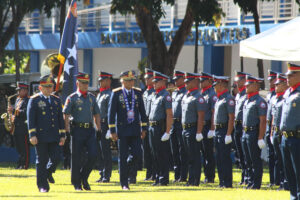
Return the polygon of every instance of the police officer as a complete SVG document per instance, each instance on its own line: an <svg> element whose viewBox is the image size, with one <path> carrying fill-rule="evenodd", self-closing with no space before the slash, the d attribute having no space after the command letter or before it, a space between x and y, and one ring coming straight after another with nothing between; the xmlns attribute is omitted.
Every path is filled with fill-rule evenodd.
<svg viewBox="0 0 300 200"><path fill-rule="evenodd" d="M280 123L282 114L283 96L286 90L288 89L286 77L282 74L278 73L277 76L275 84L275 89L276 95L272 97L271 101L271 106L272 106L271 110L272 118L272 122L271 137L270 135L271 142L274 148L275 156L275 164L280 173L280 185L279 190L286 189L288 189L288 186L285 174L283 168L283 162L281 152L281 137L282 137L280 129Z"/></svg>
<svg viewBox="0 0 300 200"><path fill-rule="evenodd" d="M108 116L110 132L113 140L118 140L119 158L119 163L120 183L123 190L129 190L128 180L129 174L128 175L129 168L127 162L129 151L132 157L132 166L136 172L138 162L141 158L142 154L141 149L141 139L145 138L147 127L147 118L146 114L141 90L133 87L135 78L135 72L131 70L120 73L120 78L122 86L113 90L111 98L109 104Z"/></svg>
<svg viewBox="0 0 300 200"><path fill-rule="evenodd" d="M201 162L200 143L203 138L203 134L202 133L204 124L205 114L208 110L207 104L203 97L199 91L199 80L200 74L192 73L185 73L185 80L187 92L185 94L182 100L182 117L183 137L185 148L187 152L188 162L188 168L189 178L186 186L197 186L200 184L201 168Z"/></svg>
<svg viewBox="0 0 300 200"><path fill-rule="evenodd" d="M159 72L154 72L154 80L153 78L155 93L152 98L151 105L151 110L149 116L149 124L150 144L154 160L155 182L152 186L163 185L168 185L169 181L169 144L170 132L172 124L173 119L172 108L172 98L166 90L166 85L168 78L167 76Z"/></svg>
<svg viewBox="0 0 300 200"><path fill-rule="evenodd" d="M146 169L146 178L143 180L147 181L150 180L154 180L155 176L154 169L153 159L150 146L149 138L149 134L147 133L143 141L143 151L144 165ZM144 92L143 95L143 99L147 117L148 117L150 113L151 99L155 91L153 87L153 81L152 83L153 77L153 75L154 71L150 69L146 68L145 71L145 76L144 76L147 88Z"/></svg>
<svg viewBox="0 0 300 200"><path fill-rule="evenodd" d="M174 173L174 182L185 182L187 178L188 168L187 158L186 151L184 147L183 139L182 134L182 122L181 124L182 110L181 105L182 99L184 95L187 91L185 87L184 79L185 73L181 71L175 69L173 79L175 81L175 85L177 88L172 93L172 105L173 119L173 123L171 131L171 136L170 138L172 155L173 159Z"/></svg>
<svg viewBox="0 0 300 200"><path fill-rule="evenodd" d="M101 72L100 71L98 80L100 85L99 93L96 99L98 105L100 110L101 122L101 131L97 133L97 138L99 141L101 157L102 163L99 163L103 166L100 169L99 174L100 172L100 179L96 181L98 182L102 182L106 183L110 181L111 174L112 168L112 158L110 146L110 134L108 126L108 108L109 102L111 95L111 88L112 74L110 73L105 72Z"/></svg>
<svg viewBox="0 0 300 200"><path fill-rule="evenodd" d="M300 121L298 120L300 117L300 66L295 64L290 63L288 64L287 81L289 87L290 87L284 95L284 98L282 110L282 114L280 126L280 131L281 129L283 135L281 144L282 148L284 166L287 178L289 184L290 194L290 199L295 200L300 200L300 137Z"/></svg>
<svg viewBox="0 0 300 200"><path fill-rule="evenodd" d="M271 126L272 119L271 110L271 101L272 97L276 96L275 89L275 84L274 84L276 80L277 72L275 72L271 70L269 70L268 73L268 78L270 89L270 90L267 96L267 105L268 103L267 118L266 137L267 150L268 154L268 158L270 181L269 187L270 187L276 184L277 185L279 185L279 170L278 172L277 167L275 164L275 158L273 144L272 146L270 138Z"/></svg>
<svg viewBox="0 0 300 200"><path fill-rule="evenodd" d="M248 182L247 189L260 189L261 185L262 178L263 172L261 154L261 149L265 147L264 136L266 128L266 124L267 104L263 98L259 95L260 83L264 80L248 75L246 77L246 87L247 99L244 104L243 113L243 125L244 133L242 139L246 141L243 145L243 151L245 158L247 166L249 166L253 169L249 172L250 179Z"/></svg>
<svg viewBox="0 0 300 200"><path fill-rule="evenodd" d="M16 100L13 116L14 120L14 124L15 128L13 134L17 152L18 152L19 156L18 163L16 169L27 169L29 164L30 159L29 152L30 151L29 146L28 131L26 122L27 120L26 111L27 113L27 107L29 99L28 94L28 89L29 85L18 81L16 90L18 91L18 97ZM9 107L8 108L8 113L12 113L13 111L13 107L11 106Z"/></svg>
<svg viewBox="0 0 300 200"><path fill-rule="evenodd" d="M39 88L41 92L31 97L28 103L27 112L28 126L28 130L31 144L35 145L36 155L37 184L40 192L48 192L50 188L47 179L48 177L52 177L52 173L54 172L59 161L59 145L63 147L65 140L65 132L62 111L62 105L59 97L50 94L53 92L54 81L50 75L46 75L40 79L40 83Z"/></svg>
<svg viewBox="0 0 300 200"><path fill-rule="evenodd" d="M89 75L85 73L79 72L77 76L77 80L76 84L78 90L67 97L63 111L64 115L66 131L71 133L71 181L74 186L75 190L82 190L82 185L85 190L91 190L90 186L88 182L88 178L91 172L96 161L98 151L97 150L97 143L95 131L93 124L94 121L98 132L100 129L100 113L98 105L96 101L96 97L88 91ZM81 163L82 159L81 158L84 147L87 149L87 161L83 164ZM74 118L71 123L71 130L70 127L70 117Z"/></svg>
<svg viewBox="0 0 300 200"><path fill-rule="evenodd" d="M250 75L244 72L240 72L236 71L235 80L238 90L238 92L235 98L236 103L235 110L235 114L234 139L237 152L238 156L240 160L239 164L242 171L240 185L244 184L248 185L248 178L247 173L248 175L247 169L251 170L250 169L250 165L246 167L245 162L242 146L242 141L243 129L242 123L243 117L243 107L247 97L246 92L246 85L245 87L246 79L246 75Z"/></svg>
<svg viewBox="0 0 300 200"><path fill-rule="evenodd" d="M214 183L215 173L215 162L213 149L214 145L213 137L215 132L214 129L215 129L213 121L214 115L214 109L215 103L218 99L215 92L213 86L212 88L213 81L213 77L212 75L208 73L203 72L201 73L200 82L201 94L204 98L208 106L208 110L205 114L205 122L204 127L202 132L203 134L203 139L201 143L201 149L203 157L204 162L203 163L205 178L204 183Z"/></svg>
<svg viewBox="0 0 300 200"><path fill-rule="evenodd" d="M214 88L218 98L217 102L215 104L214 122L215 126L215 139L216 157L217 165L219 180L220 180L219 187L232 188L232 163L230 155L232 138L231 135L233 131L234 121L234 117L235 103L234 99L229 92L227 88L228 88L229 77L223 76L214 76Z"/></svg>

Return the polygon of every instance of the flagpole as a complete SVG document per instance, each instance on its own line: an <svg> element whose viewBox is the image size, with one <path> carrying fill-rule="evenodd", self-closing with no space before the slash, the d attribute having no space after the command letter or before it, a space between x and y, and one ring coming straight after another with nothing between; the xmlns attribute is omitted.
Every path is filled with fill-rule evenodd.
<svg viewBox="0 0 300 200"><path fill-rule="evenodd" d="M59 89L60 78L62 73L62 71L64 64L60 62L59 72L58 75L57 80L56 87L55 91L57 92Z"/></svg>

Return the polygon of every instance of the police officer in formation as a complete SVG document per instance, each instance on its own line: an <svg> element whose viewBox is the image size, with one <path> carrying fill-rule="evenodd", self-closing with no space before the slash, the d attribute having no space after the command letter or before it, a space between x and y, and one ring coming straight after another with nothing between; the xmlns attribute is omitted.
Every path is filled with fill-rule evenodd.
<svg viewBox="0 0 300 200"><path fill-rule="evenodd" d="M109 104L108 115L108 119L109 127L111 134L113 140L118 140L119 158L119 165L120 183L123 190L129 190L128 177L129 168L127 162L128 157L130 152L132 156L132 166L136 172L138 166L137 165L142 156L141 147L141 140L146 136L147 124L147 118L146 114L141 90L137 88L134 88L135 72L131 70L120 73L120 78L122 86L113 90L110 100Z"/></svg>
<svg viewBox="0 0 300 200"><path fill-rule="evenodd" d="M275 165L275 157L273 145L271 144L271 140L270 138L272 118L271 111L271 100L275 95L276 97L275 88L275 84L274 84L276 80L277 72L275 72L271 70L269 70L268 73L268 78L270 89L270 90L267 96L267 102L268 106L267 115L266 137L267 150L268 154L268 162L269 168L270 182L269 187L276 185L279 185L279 172L277 168L277 165Z"/></svg>
<svg viewBox="0 0 300 200"><path fill-rule="evenodd" d="M270 105L271 106L272 122L272 126L270 138L272 144L274 149L275 155L275 165L276 165L279 172L280 178L279 176L280 184L279 190L286 189L287 191L288 187L288 186L285 173L284 173L282 156L281 151L281 139L282 137L280 129L280 125L282 113L282 108L284 99L283 96L285 92L288 88L287 81L285 75L283 74L278 73L277 76L275 84L275 89L276 95L272 97Z"/></svg>
<svg viewBox="0 0 300 200"><path fill-rule="evenodd" d="M250 75L246 75L246 87L247 99L244 104L243 113L243 125L244 133L242 137L245 142L243 145L243 149L245 160L247 164L250 168L249 173L250 179L248 182L247 189L260 189L261 185L263 172L263 168L261 156L261 149L265 147L264 136L266 128L267 103L259 94L260 85L263 80L259 78L254 77Z"/></svg>
<svg viewBox="0 0 300 200"><path fill-rule="evenodd" d="M145 137L143 141L143 153L144 165L146 169L146 176L144 180L146 181L151 180L155 180L155 176L153 158L151 151L149 139L149 136L148 129ZM153 95L155 91L153 87L153 81L152 83L153 77L153 75L154 71L150 69L146 68L145 70L145 74L144 78L146 83L147 88L144 92L143 95L143 99L147 117L149 117L150 111L151 102L152 96Z"/></svg>
<svg viewBox="0 0 300 200"><path fill-rule="evenodd" d="M28 94L28 89L29 85L25 83L19 82L17 83L17 87L16 89L18 93L18 96L15 103L15 107L13 108L12 106L8 107L8 111L9 113L13 113L13 118L14 126L15 126L13 134L17 152L18 152L19 156L18 163L16 167L16 169L28 169L30 158L30 154L28 134L27 123L26 125L27 117L26 115L27 111L27 107L29 99Z"/></svg>
<svg viewBox="0 0 300 200"><path fill-rule="evenodd" d="M112 74L110 73L105 72L101 72L100 71L98 80L100 84L100 86L99 93L96 99L97 103L99 107L101 119L101 131L97 131L97 138L99 142L100 148L100 169L99 174L100 172L100 179L96 181L98 182L102 182L106 183L110 181L111 174L112 170L112 158L110 146L110 132L108 126L108 106L112 91L111 90Z"/></svg>
<svg viewBox="0 0 300 200"><path fill-rule="evenodd" d="M228 92L229 77L223 76L214 76L214 88L216 92L218 99L215 105L214 121L215 127L215 139L216 157L218 173L220 182L218 187L232 188L232 163L230 155L232 138L231 135L233 131L234 121L235 102L233 96Z"/></svg>
<svg viewBox="0 0 300 200"><path fill-rule="evenodd" d="M71 181L74 186L75 190L82 190L82 185L84 190L91 190L90 186L88 182L88 178L91 172L96 161L98 151L97 150L97 144L96 135L94 127L94 122L96 125L96 130L99 131L101 130L100 119L100 113L98 105L96 101L96 97L88 91L88 85L90 80L89 75L85 73L79 72L77 76L77 80L76 84L78 90L67 97L63 111L64 115L66 131L71 133ZM87 160L84 164L81 157L84 146L87 150ZM70 127L70 117L73 117Z"/></svg>
<svg viewBox="0 0 300 200"><path fill-rule="evenodd" d="M282 140L281 144L282 152L284 167L289 186L290 192L290 199L295 200L300 200L300 137L300 81L300 66L295 64L290 63L288 64L287 81L289 88L286 92L283 97L284 97L282 109L282 115L280 125L280 129L282 132Z"/></svg>
<svg viewBox="0 0 300 200"><path fill-rule="evenodd" d="M173 123L171 131L171 135L170 139L172 156L173 157L174 177L174 182L185 182L187 178L188 169L187 162L187 157L184 145L182 134L182 122L181 124L182 116L182 110L181 105L183 96L184 96L187 91L185 87L184 78L185 75L184 72L177 70L174 71L173 80L175 81L175 85L177 88L172 93L172 105L173 119Z"/></svg>
<svg viewBox="0 0 300 200"><path fill-rule="evenodd" d="M249 168L250 170L250 166L249 165L246 169L244 154L243 153L242 146L242 142L243 128L242 124L243 116L243 107L245 102L247 98L246 91L245 82L246 84L246 77L247 73L241 72L237 72L236 70L235 80L238 90L238 92L235 98L236 103L235 110L235 117L234 138L235 143L238 156L240 160L239 164L242 171L240 185L244 184L247 185L248 183L248 174L247 169Z"/></svg>
<svg viewBox="0 0 300 200"><path fill-rule="evenodd" d="M150 145L154 161L155 181L154 186L164 186L168 185L169 181L169 144L170 132L173 120L172 107L172 99L166 89L166 84L169 77L159 72L154 72L154 80L153 78L155 93L152 98L151 103L149 118L149 123Z"/></svg>
<svg viewBox="0 0 300 200"><path fill-rule="evenodd" d="M54 80L50 75L46 75L40 79L40 83L39 88L41 92L31 97L28 103L27 112L28 126L28 130L31 144L35 146L36 154L37 185L40 192L48 192L50 188L48 182L55 182L49 179L50 176L53 180L52 175L53 171L54 172L59 161L59 145L63 147L65 140L65 129L62 112L62 104L59 97L52 95L54 84Z"/></svg>
<svg viewBox="0 0 300 200"><path fill-rule="evenodd" d="M212 85L213 83L213 77L212 75L208 73L203 72L201 73L200 82L201 94L204 98L207 104L208 108L207 112L205 114L205 120L204 127L202 132L203 136L203 139L201 143L201 149L203 157L203 163L205 178L204 183L214 183L215 173L215 161L213 147L214 149L214 143L213 138L215 133L214 120L214 109L215 103L218 99Z"/></svg>

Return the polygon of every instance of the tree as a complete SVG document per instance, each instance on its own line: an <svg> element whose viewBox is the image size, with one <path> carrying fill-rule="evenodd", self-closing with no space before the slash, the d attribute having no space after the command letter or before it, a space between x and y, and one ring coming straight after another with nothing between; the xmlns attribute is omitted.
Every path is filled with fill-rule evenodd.
<svg viewBox="0 0 300 200"><path fill-rule="evenodd" d="M188 0L185 15L180 26L176 32L174 37L168 50L162 34L160 31L158 23L161 18L165 16L165 12L163 8L163 3L173 6L175 1L176 0L127 0L112 0L111 13L114 14L118 11L121 15L134 14L137 22L141 30L143 36L146 42L148 50L148 58L150 61L153 69L159 71L168 75L171 75L173 71L177 61L180 52L188 35L190 34L194 19L193 13L192 6L200 2L204 4L210 4L209 2L212 0ZM213 12L218 9L218 5L213 5L210 10L206 10L201 14L202 18L201 19L206 23L210 23L212 18L211 17ZM213 0L215 2L217 0Z"/></svg>
<svg viewBox="0 0 300 200"><path fill-rule="evenodd" d="M42 10L50 17L51 13L51 9L57 6L60 1L61 0L4 0L0 0L0 58L3 58L5 48L15 33L15 31L19 26L23 19L26 14L31 12L35 10L36 9ZM12 11L14 8L14 15L12 15Z"/></svg>

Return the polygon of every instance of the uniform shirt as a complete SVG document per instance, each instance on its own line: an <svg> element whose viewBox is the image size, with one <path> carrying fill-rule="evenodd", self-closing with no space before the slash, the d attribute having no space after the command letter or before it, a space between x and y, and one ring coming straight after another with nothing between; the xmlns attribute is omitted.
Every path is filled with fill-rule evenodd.
<svg viewBox="0 0 300 200"><path fill-rule="evenodd" d="M154 88L150 88L152 89L148 89L144 91L143 95L143 99L146 112L146 114L148 117L150 113L151 101L152 97L155 92Z"/></svg>
<svg viewBox="0 0 300 200"><path fill-rule="evenodd" d="M182 124L195 123L197 123L198 117L198 112L201 111L207 112L208 110L208 106L204 98L200 93L198 90L196 90L189 92L185 93L185 94L182 100Z"/></svg>
<svg viewBox="0 0 300 200"><path fill-rule="evenodd" d="M63 111L63 113L70 115L73 117L73 121L77 123L93 123L93 116L100 113L100 111L94 95L88 92L86 97L84 97L78 90L67 97Z"/></svg>
<svg viewBox="0 0 300 200"><path fill-rule="evenodd" d="M267 115L267 120L271 122L272 122L271 107L272 109L271 101L272 103L271 99L275 96L276 96L276 95L275 91L271 91L273 92L269 92L267 95L267 102L268 106Z"/></svg>
<svg viewBox="0 0 300 200"><path fill-rule="evenodd" d="M179 89L176 89L174 92L173 90L172 97L172 104L173 118L177 118L181 119L182 115L182 110L181 105L182 99L184 95L187 91L185 87Z"/></svg>
<svg viewBox="0 0 300 200"><path fill-rule="evenodd" d="M28 128L30 137L36 136L39 142L52 142L59 141L59 138L65 136L64 123L62 112L62 106L60 98L54 95L49 96L50 102L41 94L43 93L38 93L30 98L28 104L27 110Z"/></svg>
<svg viewBox="0 0 300 200"><path fill-rule="evenodd" d="M279 127L280 125L281 118L282 112L283 101L283 97L282 95L277 98L276 96L273 96L272 101L272 105L271 112L273 119L273 126Z"/></svg>
<svg viewBox="0 0 300 200"><path fill-rule="evenodd" d="M220 95L216 103L215 104L214 123L215 124L227 124L229 119L229 114L234 113L235 109L235 103L234 99L231 94L227 91L224 94Z"/></svg>
<svg viewBox="0 0 300 200"><path fill-rule="evenodd" d="M245 89L243 90L239 93L237 94L235 99L236 103L235 110L235 120L241 120L242 122L243 116L243 107L245 102L247 98L246 92Z"/></svg>
<svg viewBox="0 0 300 200"><path fill-rule="evenodd" d="M211 87L206 90L201 90L201 94L204 98L207 104L208 108L207 112L205 114L205 121L210 121L212 117L212 111L214 108L215 104L218 99L215 92L213 87Z"/></svg>
<svg viewBox="0 0 300 200"><path fill-rule="evenodd" d="M299 122L300 116L300 87L298 87L293 91L292 92L289 88L284 95L283 105L282 110L282 114L280 126L281 131L295 131L300 129L300 120Z"/></svg>
<svg viewBox="0 0 300 200"><path fill-rule="evenodd" d="M110 89L106 89L108 90L105 90L99 93L96 99L100 112L101 119L107 119L108 115L108 108L109 102L111 95L112 91Z"/></svg>
<svg viewBox="0 0 300 200"><path fill-rule="evenodd" d="M113 133L117 133L119 137L128 136L139 136L141 133L141 125L143 130L147 130L147 119L141 90L137 88L133 88L131 92L134 92L134 96L135 100L134 104L134 118L133 122L129 123L128 121L126 104L124 98L123 91L121 87L120 87L113 90L111 96L109 104L108 113L108 120L110 131ZM128 102L131 110L132 106L132 95L127 94Z"/></svg>
<svg viewBox="0 0 300 200"><path fill-rule="evenodd" d="M19 96L16 100L15 105L15 111L14 109L15 115L14 123L17 127L17 125L25 124L25 122L27 118L26 114L27 112L27 107L29 99L28 97L20 98Z"/></svg>
<svg viewBox="0 0 300 200"><path fill-rule="evenodd" d="M245 102L243 110L243 126L252 127L259 126L260 121L259 117L262 116L266 116L267 112L267 104L265 100L258 94L256 94L245 101Z"/></svg>
<svg viewBox="0 0 300 200"><path fill-rule="evenodd" d="M172 99L169 94L169 92L165 89L162 90L158 92L160 93L156 94L157 93L153 94L153 95L151 103L151 108L149 116L149 121L154 121L165 120L166 118L166 110L168 109L172 109Z"/></svg>

